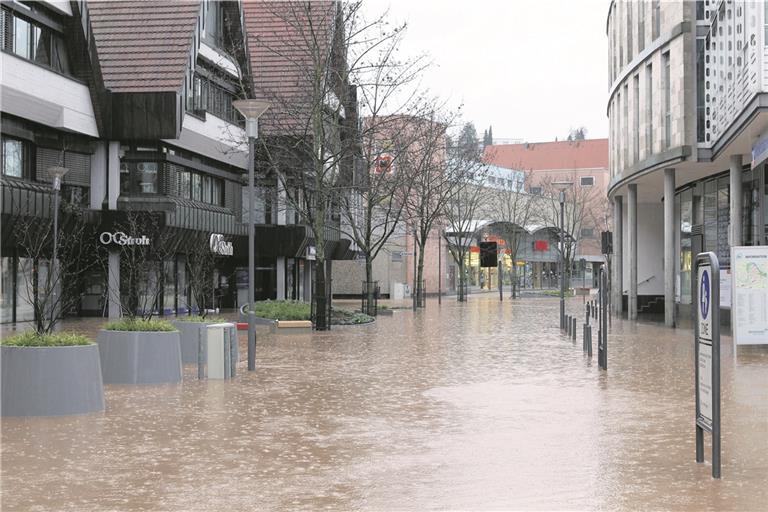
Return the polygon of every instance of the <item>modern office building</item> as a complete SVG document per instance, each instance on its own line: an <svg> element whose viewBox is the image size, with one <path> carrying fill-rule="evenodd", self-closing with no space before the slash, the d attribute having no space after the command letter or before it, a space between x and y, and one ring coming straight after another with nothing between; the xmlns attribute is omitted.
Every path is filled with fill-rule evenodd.
<svg viewBox="0 0 768 512"><path fill-rule="evenodd" d="M215 253L214 292L217 307L234 307L246 298L248 249L244 220L248 216L245 178L249 156L242 119L232 106L233 99L253 96L251 39L247 35L243 4L239 1L190 0L167 2L142 1L3 2L0 21L2 120L2 322L27 321L34 316L27 296L37 276L35 269L47 262L29 261L15 234L29 219L50 219L52 190L47 170L56 165L70 169L63 179L62 200L82 210L100 249L92 256L104 260L86 276L79 306L66 314L118 316L127 288L120 278L122 241L146 236L159 261L149 278L163 288L149 306L159 314L181 314L197 307L190 286L188 255L202 251ZM301 264L279 259L290 244L290 256L310 262L312 243L299 219L273 201L275 185L260 186L255 215L259 237L256 243L256 298L310 298L310 263ZM291 219L294 226L278 228L280 216ZM137 232L124 232L129 224ZM278 278L281 260L284 271Z"/></svg>
<svg viewBox="0 0 768 512"><path fill-rule="evenodd" d="M664 303L665 324L672 326L689 321L691 313L691 282L692 260L699 251L716 252L721 266L721 318L728 324L730 315L730 247L736 245L765 245L768 220L765 150L768 127L768 62L764 57L768 34L764 29L768 20L765 2L725 1L653 1L611 2L607 19L609 86L607 113L610 124L610 180L608 195L613 204L615 224L614 308L634 319L654 303Z"/></svg>

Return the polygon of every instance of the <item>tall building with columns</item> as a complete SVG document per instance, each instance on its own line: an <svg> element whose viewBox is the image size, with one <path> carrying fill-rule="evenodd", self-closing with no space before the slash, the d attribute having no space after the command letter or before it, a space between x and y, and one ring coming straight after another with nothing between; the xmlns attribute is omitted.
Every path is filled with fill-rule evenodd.
<svg viewBox="0 0 768 512"><path fill-rule="evenodd" d="M646 312L663 311L666 325L690 325L692 260L698 252L713 251L719 257L722 286L729 286L731 245L766 245L768 234L768 178L765 164L768 153L768 127L768 17L766 2L712 0L612 1L607 20L609 87L607 110L610 125L609 142L610 183L607 191L614 208L614 309L634 319ZM721 298L722 317L725 324L730 322L730 297L725 288Z"/></svg>

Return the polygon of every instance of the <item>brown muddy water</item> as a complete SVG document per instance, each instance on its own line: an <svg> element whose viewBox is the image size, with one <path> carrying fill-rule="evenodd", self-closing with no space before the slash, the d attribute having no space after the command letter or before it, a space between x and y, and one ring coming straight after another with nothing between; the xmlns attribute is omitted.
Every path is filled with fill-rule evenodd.
<svg viewBox="0 0 768 512"><path fill-rule="evenodd" d="M711 479L709 434L706 438L706 464L695 464L693 346L691 331L613 320L607 374L581 352L581 340L570 342L558 331L557 299L531 298L500 303L490 294L460 305L447 298L440 307L431 299L424 312L398 311L367 326L339 327L330 332L288 336L259 331L257 371L248 373L243 361L233 382L195 380L195 367L186 367L184 383L172 386L105 386L106 412L78 417L2 419L2 510L46 511L385 510L767 510L768 505L768 350L741 347L735 358L728 337L722 340L722 481ZM582 312L581 299L571 299L571 312Z"/></svg>

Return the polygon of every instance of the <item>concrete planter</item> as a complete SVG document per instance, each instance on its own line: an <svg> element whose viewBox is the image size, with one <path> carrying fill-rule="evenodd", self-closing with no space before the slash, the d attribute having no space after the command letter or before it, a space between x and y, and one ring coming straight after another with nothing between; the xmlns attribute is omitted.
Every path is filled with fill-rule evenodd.
<svg viewBox="0 0 768 512"><path fill-rule="evenodd" d="M180 335L179 331L163 332L119 331L100 330L97 338L104 384L150 384L177 383L182 380L182 366L180 342Z"/></svg>
<svg viewBox="0 0 768 512"><path fill-rule="evenodd" d="M55 347L27 347L5 346L0 347L2 360L2 416L49 416L82 414L103 411L105 407L98 345L93 344L77 346Z"/></svg>

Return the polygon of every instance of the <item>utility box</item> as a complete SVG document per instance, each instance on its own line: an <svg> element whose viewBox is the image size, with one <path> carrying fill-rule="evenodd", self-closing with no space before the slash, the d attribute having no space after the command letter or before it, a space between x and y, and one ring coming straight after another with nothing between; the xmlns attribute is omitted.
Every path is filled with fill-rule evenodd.
<svg viewBox="0 0 768 512"><path fill-rule="evenodd" d="M220 323L218 324L212 324L207 326L207 371L209 379L228 379L234 377L235 373L235 369L238 361L238 341L236 329L234 323Z"/></svg>

